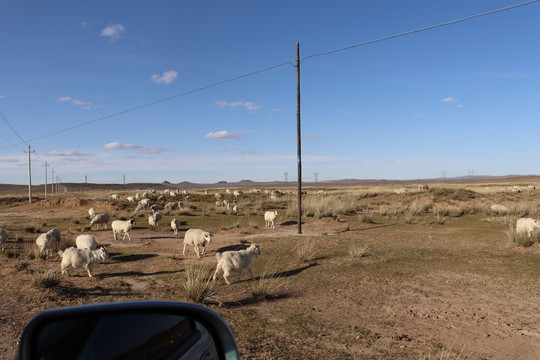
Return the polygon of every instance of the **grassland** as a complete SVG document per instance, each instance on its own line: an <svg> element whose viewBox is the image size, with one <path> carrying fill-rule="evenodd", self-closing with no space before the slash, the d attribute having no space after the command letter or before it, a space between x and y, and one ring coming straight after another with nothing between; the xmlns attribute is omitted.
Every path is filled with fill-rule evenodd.
<svg viewBox="0 0 540 360"><path fill-rule="evenodd" d="M398 195L393 190L403 185L344 186L308 188L303 200L302 234L297 234L296 194L286 194L276 199L247 191L239 198L240 216L233 215L223 207L216 207L213 189L206 196L201 189L173 198L184 203L180 210L162 211L164 218L154 233L147 224L148 212L133 213L136 206L125 201L109 201L112 190L57 194L30 204L24 194L0 194L0 227L9 231L10 237L0 261L2 288L0 295L0 358L12 358L24 324L34 315L46 309L79 304L131 300L156 299L203 302L225 318L235 333L242 359L540 359L540 246L537 233L526 243L509 233L517 217L540 217L540 190L512 193L508 187L527 183L477 183L472 184L456 183L430 184L430 191L420 192L416 185L407 185L409 192ZM90 279L82 269L72 270L72 276L54 278L60 267L58 255L40 256L35 250L34 242L39 233L58 227L62 232L62 247L71 246L79 233L92 233L99 243L108 246L111 257L95 269ZM214 252L243 247L252 242L259 243L262 254L253 262L254 280L244 273L241 281L228 285L220 278L208 296L194 296L187 279L208 279L215 267ZM131 233L132 242L114 241L111 230L88 230L90 207L111 214L112 219L134 218L137 222ZM214 238L203 258L197 259L192 249L182 256L182 236L188 228L201 228L213 232ZM266 210L280 211L275 229L265 229L263 215ZM182 221L182 229L176 237L168 225L173 217ZM494 214L491 204L505 205L508 211ZM326 196L317 196L318 189L325 189ZM229 202L235 198L221 190ZM123 199L135 191L121 192Z"/></svg>

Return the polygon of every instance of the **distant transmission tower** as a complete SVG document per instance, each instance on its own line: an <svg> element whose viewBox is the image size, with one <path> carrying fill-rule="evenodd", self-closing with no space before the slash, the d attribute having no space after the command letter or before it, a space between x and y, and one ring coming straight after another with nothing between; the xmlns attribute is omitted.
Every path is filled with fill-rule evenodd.
<svg viewBox="0 0 540 360"><path fill-rule="evenodd" d="M318 177L319 173L317 172L315 172L314 175L315 182L319 181L318 180Z"/></svg>
<svg viewBox="0 0 540 360"><path fill-rule="evenodd" d="M288 172L286 172L288 171L284 172L284 177L286 183L288 180Z"/></svg>
<svg viewBox="0 0 540 360"><path fill-rule="evenodd" d="M468 171L468 173L471 179L472 182L473 180L474 172L475 171L472 170Z"/></svg>
<svg viewBox="0 0 540 360"><path fill-rule="evenodd" d="M447 171L445 170L442 171L443 181L447 180L446 179Z"/></svg>

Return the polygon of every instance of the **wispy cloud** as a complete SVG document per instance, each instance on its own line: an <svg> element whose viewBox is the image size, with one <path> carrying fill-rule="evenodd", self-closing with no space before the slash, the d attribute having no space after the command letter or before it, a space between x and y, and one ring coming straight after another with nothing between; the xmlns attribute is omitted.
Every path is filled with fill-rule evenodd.
<svg viewBox="0 0 540 360"><path fill-rule="evenodd" d="M244 134L239 134L229 133L228 131L222 130L224 131L211 132L206 135L205 134L205 138L210 139L229 139L238 140L244 138Z"/></svg>
<svg viewBox="0 0 540 360"><path fill-rule="evenodd" d="M441 100L442 103L456 103L459 101L455 98L451 97L448 97ZM456 104L452 107L459 108L463 107L463 104Z"/></svg>
<svg viewBox="0 0 540 360"><path fill-rule="evenodd" d="M69 151L60 151L40 152L39 154L44 156L61 157L88 157L93 156L96 154L88 153L76 150L71 150Z"/></svg>
<svg viewBox="0 0 540 360"><path fill-rule="evenodd" d="M231 107L235 108L238 107L242 107L249 111L252 111L260 109L260 107L257 103L241 101L234 102L218 101L214 104L219 105L220 108L227 107Z"/></svg>
<svg viewBox="0 0 540 360"><path fill-rule="evenodd" d="M175 150L168 149L159 147L145 147L133 144L122 144L118 142L112 142L102 146L103 148L111 150L121 150L134 151L139 153L148 154L156 154L175 151Z"/></svg>
<svg viewBox="0 0 540 360"><path fill-rule="evenodd" d="M4 95L0 95L0 99L4 99L7 97Z"/></svg>
<svg viewBox="0 0 540 360"><path fill-rule="evenodd" d="M18 163L19 161L18 159L10 158L6 159L0 159L0 162L11 163Z"/></svg>
<svg viewBox="0 0 540 360"><path fill-rule="evenodd" d="M89 26L88 22L84 21L83 20L80 24L81 28L88 28Z"/></svg>
<svg viewBox="0 0 540 360"><path fill-rule="evenodd" d="M74 99L72 97L66 96L65 97L61 97L56 99L56 102L69 102L74 106L78 107L82 109L88 110L94 107L96 107L90 102Z"/></svg>
<svg viewBox="0 0 540 360"><path fill-rule="evenodd" d="M152 75L151 80L156 83L160 84L164 84L167 85L175 81L178 75L177 71L172 70L171 71L167 71L162 74L161 76L157 75Z"/></svg>
<svg viewBox="0 0 540 360"><path fill-rule="evenodd" d="M114 41L118 40L125 31L126 29L123 25L119 24L113 24L103 29L100 35L106 37L110 39L110 41Z"/></svg>
<svg viewBox="0 0 540 360"><path fill-rule="evenodd" d="M442 99L441 102L446 103L453 103L458 101L458 100L452 97L449 97Z"/></svg>

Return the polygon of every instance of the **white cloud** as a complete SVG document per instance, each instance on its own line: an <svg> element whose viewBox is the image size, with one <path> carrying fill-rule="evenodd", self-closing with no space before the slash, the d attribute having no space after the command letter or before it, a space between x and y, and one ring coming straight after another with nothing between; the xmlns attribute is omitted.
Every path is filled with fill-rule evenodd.
<svg viewBox="0 0 540 360"><path fill-rule="evenodd" d="M80 23L81 27L84 28L88 28L89 26L88 22L84 21Z"/></svg>
<svg viewBox="0 0 540 360"><path fill-rule="evenodd" d="M68 151L59 151L41 152L38 154L46 156L69 157L85 157L94 156L94 154L82 152L77 150L72 150Z"/></svg>
<svg viewBox="0 0 540 360"><path fill-rule="evenodd" d="M236 140L244 138L244 134L239 134L229 133L228 131L222 130L224 131L212 132L208 133L205 137L205 138L210 139L231 139Z"/></svg>
<svg viewBox="0 0 540 360"><path fill-rule="evenodd" d="M235 102L217 101L215 104L220 106L221 108L224 107L234 107L232 108L239 107L243 107L247 110L251 111L260 109L260 106L255 103L251 102L239 101Z"/></svg>
<svg viewBox="0 0 540 360"><path fill-rule="evenodd" d="M0 99L4 99L7 97L4 95L0 95Z"/></svg>
<svg viewBox="0 0 540 360"><path fill-rule="evenodd" d="M71 102L73 106L79 107L79 108L83 109L88 110L94 107L91 102L83 101L71 98L71 97L66 96L66 97L57 98L55 102Z"/></svg>
<svg viewBox="0 0 540 360"><path fill-rule="evenodd" d="M164 72L162 76L156 75L152 75L151 80L156 83L160 84L164 84L167 85L175 81L178 75L179 74L175 71L171 70L172 71L168 71Z"/></svg>
<svg viewBox="0 0 540 360"><path fill-rule="evenodd" d="M167 152L171 152L175 150L166 149L159 147L143 147L138 145L132 144L122 144L118 142L112 142L102 146L103 148L111 150L120 150L135 151L139 153L148 154L157 154Z"/></svg>
<svg viewBox="0 0 540 360"><path fill-rule="evenodd" d="M113 24L103 29L100 35L108 38L112 41L115 41L119 39L122 33L124 33L126 29L123 25L119 24Z"/></svg>
<svg viewBox="0 0 540 360"><path fill-rule="evenodd" d="M448 103L457 102L458 100L452 97L449 97L442 99L441 102L446 103Z"/></svg>

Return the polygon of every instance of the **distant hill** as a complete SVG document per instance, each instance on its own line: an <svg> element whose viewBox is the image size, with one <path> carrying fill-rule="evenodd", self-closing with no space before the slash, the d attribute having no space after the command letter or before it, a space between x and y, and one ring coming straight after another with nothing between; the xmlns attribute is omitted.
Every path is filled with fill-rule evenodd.
<svg viewBox="0 0 540 360"><path fill-rule="evenodd" d="M216 188L214 189L237 188L265 188L288 187L296 187L297 183L293 181L256 182L251 180L240 180L242 181L229 183L225 181L221 181L213 184L193 183L186 181L175 184L168 181L164 181L160 183L139 183L117 184L75 183L62 183L71 192L80 192L96 190L122 191L154 189L158 191L168 189L195 190ZM390 185L394 184L397 186L401 185L420 184L426 183L430 184L437 183L473 183L483 182L502 183L507 182L528 184L531 183L540 182L540 175L514 175L498 176L480 175L472 177L468 176L449 178L422 179L408 180L368 179L352 179L330 180L314 182L303 182L302 187L349 186L359 186ZM0 194L23 193L28 193L28 185L0 184ZM32 185L32 192L42 196L44 191L44 184ZM49 183L48 188L48 193L50 194L51 185Z"/></svg>

